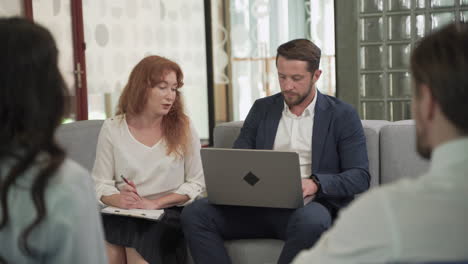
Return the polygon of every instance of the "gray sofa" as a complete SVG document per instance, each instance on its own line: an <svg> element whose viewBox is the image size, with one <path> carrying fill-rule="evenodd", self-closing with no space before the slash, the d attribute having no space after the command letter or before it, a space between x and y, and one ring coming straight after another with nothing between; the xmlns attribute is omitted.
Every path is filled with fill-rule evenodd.
<svg viewBox="0 0 468 264"><path fill-rule="evenodd" d="M379 120L363 120L362 122L365 132L369 157L369 167L371 175L371 188L379 185L388 183L404 177L417 177L428 169L428 163L420 158L415 151L415 138L414 123L410 120L391 122ZM97 139L103 120L87 120L61 125L56 134L57 139L67 152L69 157L91 171L94 162ZM234 264L239 263L245 264L262 263L276 263L283 244L281 240L267 239L245 239L243 240L226 241L226 246ZM223 148L230 148L240 131L242 121L219 124L214 131L214 147Z"/></svg>

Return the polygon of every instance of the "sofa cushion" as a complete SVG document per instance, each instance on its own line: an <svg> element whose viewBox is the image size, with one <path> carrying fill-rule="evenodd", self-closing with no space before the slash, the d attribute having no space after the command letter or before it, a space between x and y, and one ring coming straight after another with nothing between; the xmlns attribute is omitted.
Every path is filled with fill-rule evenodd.
<svg viewBox="0 0 468 264"><path fill-rule="evenodd" d="M213 139L215 148L232 148L235 140L236 140L238 136L243 125L243 121L236 121L232 122L229 122L220 124L215 127L214 132L214 137Z"/></svg>
<svg viewBox="0 0 468 264"><path fill-rule="evenodd" d="M266 264L272 264L277 263L280 254L284 243L282 240L270 239L241 239L237 240L231 240L225 242L225 246L233 264L255 264L259 263ZM189 251L189 256L187 264L193 264L194 262Z"/></svg>
<svg viewBox="0 0 468 264"><path fill-rule="evenodd" d="M362 123L366 139L366 145L368 154L369 164L369 172L371 176L370 185L371 188L379 185L380 181L380 160L379 141L379 137L380 129L384 126L390 123L390 122L382 120L362 120Z"/></svg>
<svg viewBox="0 0 468 264"><path fill-rule="evenodd" d="M380 135L380 156L381 162L380 166L381 184L388 183L399 179L408 177L411 178L417 177L428 170L429 162L421 158L416 152L415 135L415 128L414 121L410 120L405 120L403 121L393 122L381 128Z"/></svg>
<svg viewBox="0 0 468 264"><path fill-rule="evenodd" d="M277 263L280 254L284 243L282 240L270 239L244 239L240 240L234 240L225 242L226 247L233 264L241 264L272 263Z"/></svg>
<svg viewBox="0 0 468 264"><path fill-rule="evenodd" d="M75 161L89 171L91 171L94 165L98 136L104 121L102 120L86 120L84 121L79 121L60 125L56 132L56 137L57 141L65 150L69 158Z"/></svg>

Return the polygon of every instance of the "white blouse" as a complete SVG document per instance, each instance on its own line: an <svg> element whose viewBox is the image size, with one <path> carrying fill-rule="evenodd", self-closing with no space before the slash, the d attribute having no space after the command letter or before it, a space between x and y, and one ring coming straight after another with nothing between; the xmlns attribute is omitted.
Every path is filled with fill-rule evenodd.
<svg viewBox="0 0 468 264"><path fill-rule="evenodd" d="M190 124L191 138L189 150L182 159L174 154L166 155L167 146L164 137L153 146L149 147L136 140L130 132L125 117L121 115L105 120L98 139L95 162L92 172L98 201L102 202L101 197L119 193L119 189L125 184L120 175L134 182L140 195L150 199L155 199L169 193L188 195L190 199L184 205L191 202L204 191L205 186L200 154L200 140L194 128Z"/></svg>

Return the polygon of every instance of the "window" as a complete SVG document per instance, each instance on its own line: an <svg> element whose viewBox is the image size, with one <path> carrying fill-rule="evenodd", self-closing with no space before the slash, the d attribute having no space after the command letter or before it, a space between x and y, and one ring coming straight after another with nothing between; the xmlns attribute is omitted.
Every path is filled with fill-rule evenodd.
<svg viewBox="0 0 468 264"><path fill-rule="evenodd" d="M345 27L337 31L337 43L341 43L337 65L339 73L344 73L338 75L338 94L341 95L341 89L348 89L345 85L351 81L351 89L354 94L343 92L341 98L352 103L358 108L362 119L380 119L394 121L411 118L410 105L412 90L409 69L409 60L411 51L418 40L432 31L442 26L455 21L467 21L468 7L468 0L365 0L355 1L337 0L337 14L354 9L355 15L344 17L337 15L337 24ZM351 45L347 52L356 52L356 57L344 55L347 43L356 41L357 45ZM345 71L354 63L355 71ZM348 27L346 21L354 20ZM344 54L342 58L340 54Z"/></svg>
<svg viewBox="0 0 468 264"><path fill-rule="evenodd" d="M335 94L335 59L334 36L334 6L333 1L325 0L296 0L284 1L262 0L231 0L229 4L228 22L226 32L230 32L229 47L226 48L229 55L230 79L232 90L230 94L232 101L232 120L243 120L256 99L274 94L280 91L277 75L275 59L277 47L285 42L299 38L309 39L322 49L321 67L323 71L322 76L317 84L317 88L323 93L333 95ZM215 60L220 57L220 52L215 52ZM214 28L221 27L215 24ZM214 23L220 23L216 19Z"/></svg>

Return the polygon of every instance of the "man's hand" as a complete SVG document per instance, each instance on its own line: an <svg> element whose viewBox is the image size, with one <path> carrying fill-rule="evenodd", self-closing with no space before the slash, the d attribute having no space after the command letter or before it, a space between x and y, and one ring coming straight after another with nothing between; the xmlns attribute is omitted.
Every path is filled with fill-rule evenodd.
<svg viewBox="0 0 468 264"><path fill-rule="evenodd" d="M303 197L309 196L311 195L315 195L318 190L318 187L315 182L311 179L302 179L302 185Z"/></svg>

